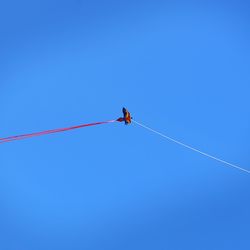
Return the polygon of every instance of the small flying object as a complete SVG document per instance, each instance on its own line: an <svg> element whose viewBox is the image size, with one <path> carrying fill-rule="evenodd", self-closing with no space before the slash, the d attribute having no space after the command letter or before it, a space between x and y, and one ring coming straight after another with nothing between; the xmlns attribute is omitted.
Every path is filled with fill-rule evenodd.
<svg viewBox="0 0 250 250"><path fill-rule="evenodd" d="M119 122L124 122L125 124L126 125L131 124L132 117L127 109L123 107L122 111L124 116L117 119L110 120L97 122L89 123L82 124L74 126L67 127L54 129L37 132L26 134L17 135L6 137L0 138L0 144L17 140L20 140L37 136L45 135L55 133L63 132L76 129L92 126L93 126L110 123Z"/></svg>
<svg viewBox="0 0 250 250"><path fill-rule="evenodd" d="M123 117L118 118L117 121L122 122L124 121L125 123L125 125L127 125L131 124L132 117L131 117L130 113L127 109L123 107L122 111L123 113Z"/></svg>

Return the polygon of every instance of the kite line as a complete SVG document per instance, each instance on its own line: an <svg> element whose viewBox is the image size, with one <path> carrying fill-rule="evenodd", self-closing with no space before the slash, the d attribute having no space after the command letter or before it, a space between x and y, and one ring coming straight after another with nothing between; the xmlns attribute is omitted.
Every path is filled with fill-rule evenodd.
<svg viewBox="0 0 250 250"><path fill-rule="evenodd" d="M138 122L134 120L133 119L133 123L134 123L156 134L157 134L166 139L182 146L196 152L209 158L213 159L226 165L237 169L247 173L250 174L250 170L248 170L234 164L230 163L226 161L211 155L195 148L188 145L170 137L165 135L164 134L157 131L149 127Z"/></svg>

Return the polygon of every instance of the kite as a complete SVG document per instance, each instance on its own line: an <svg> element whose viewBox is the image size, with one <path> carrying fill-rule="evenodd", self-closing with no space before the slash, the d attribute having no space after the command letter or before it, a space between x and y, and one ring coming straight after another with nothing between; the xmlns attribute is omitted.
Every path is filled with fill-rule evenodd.
<svg viewBox="0 0 250 250"><path fill-rule="evenodd" d="M90 123L73 126L62 128L55 129L49 130L45 130L43 131L26 134L11 136L3 138L0 138L0 144L9 142L17 140L21 140L33 137L40 136L48 134L63 132L67 131L81 128L90 126L94 126L104 124L118 122L125 122L126 125L130 124L132 119L130 115L130 114L126 108L121 109L123 113L123 117L117 118L119 119L105 121Z"/></svg>
<svg viewBox="0 0 250 250"><path fill-rule="evenodd" d="M82 124L75 126L68 127L42 131L33 133L19 135L11 136L3 138L0 138L0 144L17 140L20 140L33 137L40 136L48 134L63 132L90 126L94 126L104 124L118 122L124 122L126 126L132 123L132 118L130 113L127 109L123 107L122 111L124 116L117 119L92 123ZM225 165L235 168L244 172L250 174L250 170L243 168L239 166L226 161L219 158L211 155L200 150L175 139L153 129L143 124L138 122L133 119L133 123L140 126L149 131L159 135L164 138L181 146L200 154L209 158L217 161L224 164Z"/></svg>
<svg viewBox="0 0 250 250"><path fill-rule="evenodd" d="M127 109L123 107L122 111L123 113L123 117L118 118L117 121L121 122L124 121L125 123L125 125L127 125L131 124L132 117L131 117L130 113Z"/></svg>

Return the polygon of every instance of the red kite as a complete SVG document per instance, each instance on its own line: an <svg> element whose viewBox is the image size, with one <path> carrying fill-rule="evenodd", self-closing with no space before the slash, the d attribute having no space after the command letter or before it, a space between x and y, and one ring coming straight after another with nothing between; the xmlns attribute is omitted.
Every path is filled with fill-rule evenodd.
<svg viewBox="0 0 250 250"><path fill-rule="evenodd" d="M123 113L123 117L118 118L117 121L122 122L124 121L125 123L125 125L127 125L131 124L132 117L131 117L130 113L127 109L123 107L122 111Z"/></svg>

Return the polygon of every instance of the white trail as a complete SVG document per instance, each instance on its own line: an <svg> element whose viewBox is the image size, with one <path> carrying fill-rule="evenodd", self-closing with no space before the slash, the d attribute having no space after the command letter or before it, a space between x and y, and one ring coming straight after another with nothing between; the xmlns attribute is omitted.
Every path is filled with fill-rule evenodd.
<svg viewBox="0 0 250 250"><path fill-rule="evenodd" d="M211 155L195 148L188 145L172 138L161 133L153 129L138 122L134 120L133 119L133 123L134 123L146 129L163 137L164 138L169 140L184 147L201 154L202 155L203 155L210 158L222 163L228 166L235 168L239 170L247 173L250 174L250 170L248 170L234 164L230 163L226 161Z"/></svg>

